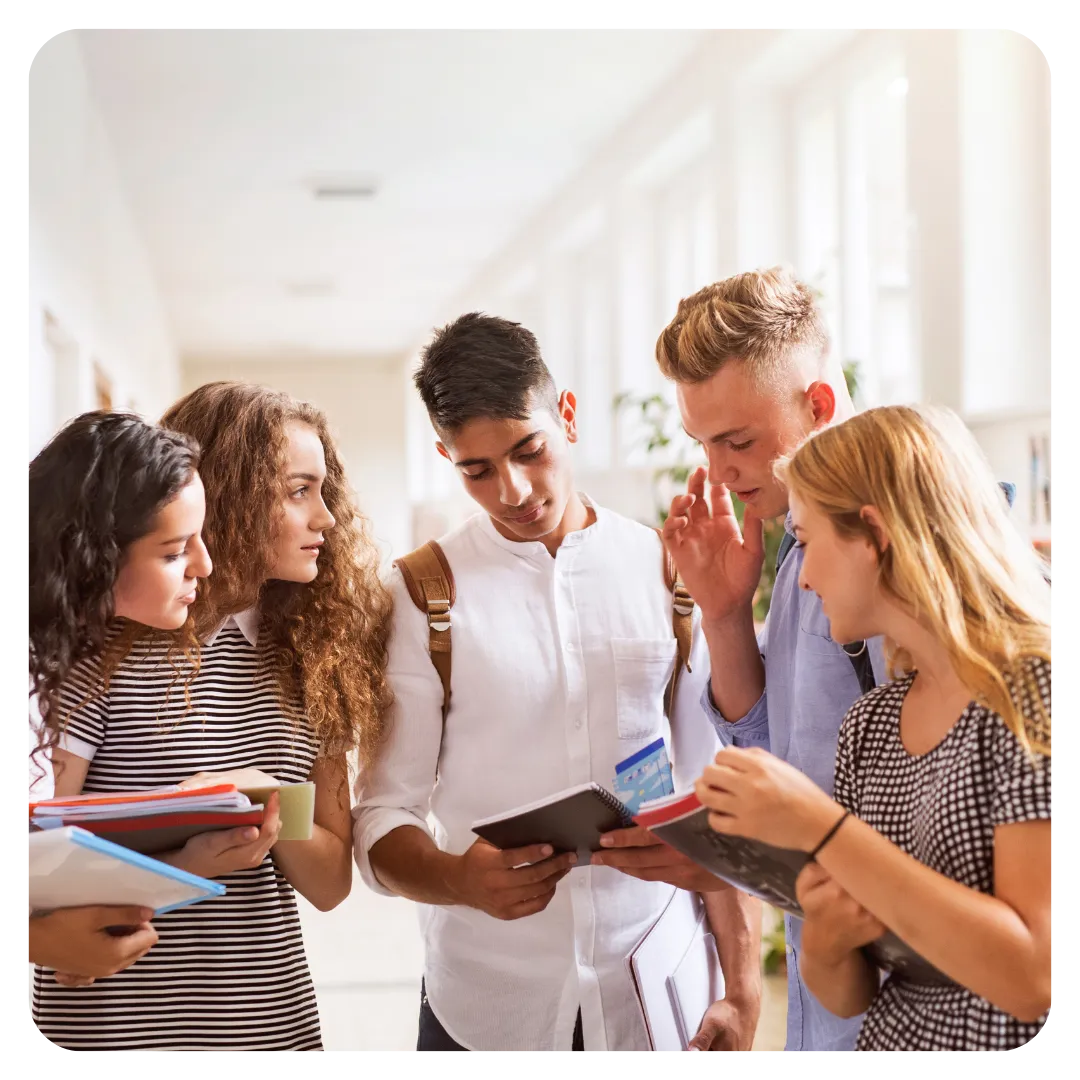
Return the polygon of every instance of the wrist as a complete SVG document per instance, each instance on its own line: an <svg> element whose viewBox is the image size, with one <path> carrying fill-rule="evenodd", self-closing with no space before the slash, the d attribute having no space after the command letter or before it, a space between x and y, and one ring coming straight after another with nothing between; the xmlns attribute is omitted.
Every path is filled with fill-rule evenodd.
<svg viewBox="0 0 1080 1080"><path fill-rule="evenodd" d="M821 798L815 800L800 817L801 826L798 848L807 853L814 852L846 813L845 808L831 798L822 794Z"/></svg>
<svg viewBox="0 0 1080 1080"><path fill-rule="evenodd" d="M713 612L702 611L701 628L707 636L725 637L745 633L748 629L753 635L753 608L752 599L731 607Z"/></svg>

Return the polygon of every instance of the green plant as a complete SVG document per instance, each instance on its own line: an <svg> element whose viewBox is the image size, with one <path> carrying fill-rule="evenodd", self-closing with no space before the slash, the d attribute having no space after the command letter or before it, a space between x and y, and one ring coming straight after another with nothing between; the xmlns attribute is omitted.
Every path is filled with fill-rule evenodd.
<svg viewBox="0 0 1080 1080"><path fill-rule="evenodd" d="M780 973L786 971L786 938L783 912L764 903L763 909L762 958L762 970L766 975Z"/></svg>
<svg viewBox="0 0 1080 1080"><path fill-rule="evenodd" d="M661 526L666 519L671 497L684 489L691 473L701 461L694 444L683 431L674 405L661 394L638 396L625 391L614 396L613 407L616 415L626 414L637 423L636 444L647 456L662 461L652 469L656 520ZM783 519L777 518L764 522L765 555L761 578L754 602L754 615L757 622L763 622L769 609L775 577L776 558L784 532ZM858 361L848 361L842 366L849 393L854 400L858 384ZM736 516L741 527L745 506L738 499L733 499Z"/></svg>

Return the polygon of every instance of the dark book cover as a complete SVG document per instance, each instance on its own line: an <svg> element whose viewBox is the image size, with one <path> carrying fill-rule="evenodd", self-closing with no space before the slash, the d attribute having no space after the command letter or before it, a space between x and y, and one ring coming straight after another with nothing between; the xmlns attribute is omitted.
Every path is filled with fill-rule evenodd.
<svg viewBox="0 0 1080 1080"><path fill-rule="evenodd" d="M795 883L799 873L810 860L807 852L775 847L756 840L717 833L708 825L708 812L692 793L654 808L644 807L633 819L665 842L718 877L792 915L804 917L796 896ZM878 966L916 982L950 986L954 982L914 951L889 930L880 938L864 948Z"/></svg>
<svg viewBox="0 0 1080 1080"><path fill-rule="evenodd" d="M551 845L556 853L575 851L582 854L600 850L599 837L604 832L633 825L632 816L620 800L597 784L591 783L562 791L535 802L473 823L472 831L495 846L503 850L545 843Z"/></svg>

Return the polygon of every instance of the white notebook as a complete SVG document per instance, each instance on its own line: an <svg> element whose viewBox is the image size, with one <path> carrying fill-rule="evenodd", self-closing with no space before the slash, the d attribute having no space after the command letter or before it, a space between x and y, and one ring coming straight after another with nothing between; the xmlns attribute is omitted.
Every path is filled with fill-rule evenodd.
<svg viewBox="0 0 1080 1080"><path fill-rule="evenodd" d="M29 896L31 913L50 911L59 908L89 905L135 905L153 908L156 915L225 893L225 887L217 882L200 877L103 839L78 827L70 826L31 833L29 837Z"/></svg>
<svg viewBox="0 0 1080 1080"><path fill-rule="evenodd" d="M711 934L703 902L698 894L676 889L663 913L626 959L643 1013L653 1050L685 1050L690 1038L696 1034L702 1017L710 1005L724 996L724 981L714 940ZM673 984L678 997L672 993Z"/></svg>

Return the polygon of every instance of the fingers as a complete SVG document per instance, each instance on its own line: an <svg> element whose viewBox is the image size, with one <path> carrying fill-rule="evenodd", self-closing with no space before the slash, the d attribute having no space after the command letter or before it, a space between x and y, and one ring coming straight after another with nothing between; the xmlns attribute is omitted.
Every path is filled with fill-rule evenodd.
<svg viewBox="0 0 1080 1080"><path fill-rule="evenodd" d="M654 844L648 847L623 849L592 853L591 861L592 865L604 865L623 870L680 865L684 857L665 844Z"/></svg>
<svg viewBox="0 0 1080 1080"><path fill-rule="evenodd" d="M504 850L501 854L501 859L504 866L509 869L515 867L540 862L553 854L553 849L550 844L535 844L524 847Z"/></svg>
<svg viewBox="0 0 1080 1080"><path fill-rule="evenodd" d="M577 861L577 853L569 852L532 864L512 870L509 875L509 880L513 887L531 885L551 879L557 875L561 878Z"/></svg>
<svg viewBox="0 0 1080 1080"><path fill-rule="evenodd" d="M647 829L641 826L634 826L626 828L618 829L602 834L600 838L601 845L606 848L643 847L653 847L660 843Z"/></svg>
<svg viewBox="0 0 1080 1080"><path fill-rule="evenodd" d="M764 556L764 525L763 520L755 515L747 508L744 512L742 529L744 549L749 553L759 556Z"/></svg>
<svg viewBox="0 0 1080 1080"><path fill-rule="evenodd" d="M88 908L87 913L96 927L117 926L137 926L141 924L148 923L154 914L154 909L141 906L102 905Z"/></svg>
<svg viewBox="0 0 1080 1080"><path fill-rule="evenodd" d="M733 815L712 811L708 813L708 823L711 829L718 833L726 835L740 835L740 832L737 820Z"/></svg>
<svg viewBox="0 0 1080 1080"><path fill-rule="evenodd" d="M67 987L83 987L88 986L94 983L96 980L92 977L68 973L55 972L54 978L59 985Z"/></svg>
<svg viewBox="0 0 1080 1080"><path fill-rule="evenodd" d="M703 1023L701 1028L689 1043L687 1047L687 1051L709 1051L718 1032L715 1025L706 1019Z"/></svg>
<svg viewBox="0 0 1080 1080"><path fill-rule="evenodd" d="M534 898L517 903L508 908L501 917L507 920L522 918L540 912L546 908L555 894L554 888L552 890Z"/></svg>
<svg viewBox="0 0 1080 1080"><path fill-rule="evenodd" d="M149 924L143 924L136 932L121 939L124 946L122 956L124 961L118 970L130 965L147 953L157 942L159 938L156 930Z"/></svg>
<svg viewBox="0 0 1080 1080"><path fill-rule="evenodd" d="M549 894L553 895L558 882L570 872L568 867L552 875L540 882L527 884L500 890L497 895L498 905L504 910L518 904Z"/></svg>

